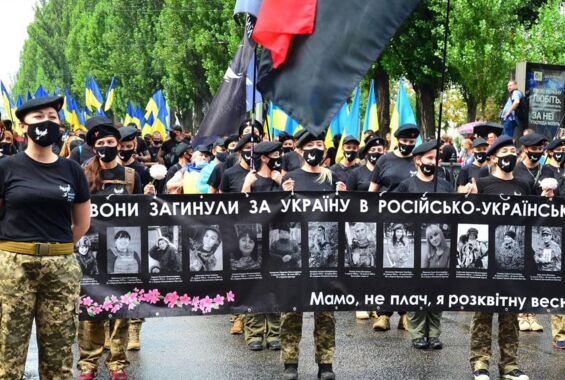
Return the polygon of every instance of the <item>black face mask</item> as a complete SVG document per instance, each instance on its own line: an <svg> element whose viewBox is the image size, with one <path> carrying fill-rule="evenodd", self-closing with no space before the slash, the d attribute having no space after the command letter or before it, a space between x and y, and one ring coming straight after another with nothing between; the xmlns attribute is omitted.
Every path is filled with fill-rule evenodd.
<svg viewBox="0 0 565 380"><path fill-rule="evenodd" d="M294 151L294 148L290 147L283 147L282 150L283 153L288 153Z"/></svg>
<svg viewBox="0 0 565 380"><path fill-rule="evenodd" d="M251 161L252 157L251 151L242 151L241 154L242 157L247 164L251 165Z"/></svg>
<svg viewBox="0 0 565 380"><path fill-rule="evenodd" d="M323 160L324 156L324 150L316 148L305 150L304 149L303 159L311 166L317 166L321 164Z"/></svg>
<svg viewBox="0 0 565 380"><path fill-rule="evenodd" d="M216 154L216 158L221 162L225 162L226 158L227 160L228 153L226 152L219 152Z"/></svg>
<svg viewBox="0 0 565 380"><path fill-rule="evenodd" d="M129 161L129 160L132 156L134 154L134 150L132 149L130 150L119 150L118 154L119 154L120 159L125 162Z"/></svg>
<svg viewBox="0 0 565 380"><path fill-rule="evenodd" d="M565 163L565 153L563 152L554 152L553 155L553 159L558 162L560 166L563 166Z"/></svg>
<svg viewBox="0 0 565 380"><path fill-rule="evenodd" d="M474 153L475 160L480 164L482 164L486 161L487 157L486 152L476 152L478 153Z"/></svg>
<svg viewBox="0 0 565 380"><path fill-rule="evenodd" d="M100 160L107 163L112 162L116 157L118 153L117 145L113 147L105 146L104 147L100 147L96 148L96 153Z"/></svg>
<svg viewBox="0 0 565 380"><path fill-rule="evenodd" d="M11 153L11 143L5 142L1 143L0 144L0 150L2 154L3 155L10 155Z"/></svg>
<svg viewBox="0 0 565 380"><path fill-rule="evenodd" d="M31 124L28 125L28 129L27 134L32 141L37 144L43 147L46 147L55 143L59 141L61 137L59 131L60 125L50 120L47 120L42 122Z"/></svg>
<svg viewBox="0 0 565 380"><path fill-rule="evenodd" d="M430 176L434 175L436 168L436 166L435 165L423 164L423 162L420 166L420 168L422 172L425 176Z"/></svg>
<svg viewBox="0 0 565 380"><path fill-rule="evenodd" d="M154 146L159 147L162 145L162 141L155 141L153 142Z"/></svg>
<svg viewBox="0 0 565 380"><path fill-rule="evenodd" d="M498 157L498 160L497 164L504 172L508 173L512 172L516 165L517 161L517 156L512 154L507 155Z"/></svg>
<svg viewBox="0 0 565 380"><path fill-rule="evenodd" d="M354 151L344 151L344 157L347 161L351 162L355 160L357 158L358 154L358 152Z"/></svg>
<svg viewBox="0 0 565 380"><path fill-rule="evenodd" d="M368 153L367 156L368 161L372 164L375 165L377 161L382 155L382 153L381 153L375 152L377 153Z"/></svg>
<svg viewBox="0 0 565 380"><path fill-rule="evenodd" d="M268 169L280 171L281 169L282 163L282 159L280 158L270 158L267 165L270 168Z"/></svg>
<svg viewBox="0 0 565 380"><path fill-rule="evenodd" d="M415 145L411 145L399 143L398 145L399 149L399 151L403 156L407 156L410 155L415 147Z"/></svg>
<svg viewBox="0 0 565 380"><path fill-rule="evenodd" d="M542 153L528 152L527 151L527 156L532 162L536 163L541 159Z"/></svg>

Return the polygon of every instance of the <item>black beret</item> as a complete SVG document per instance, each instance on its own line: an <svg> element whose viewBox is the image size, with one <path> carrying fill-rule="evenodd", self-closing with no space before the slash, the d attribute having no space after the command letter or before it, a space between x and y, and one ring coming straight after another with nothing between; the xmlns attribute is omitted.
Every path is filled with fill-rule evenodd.
<svg viewBox="0 0 565 380"><path fill-rule="evenodd" d="M86 121L85 127L86 127L88 131L86 135L86 142L89 146L93 147L96 141L99 139L111 136L113 136L119 141L121 136L119 130L116 128L111 120L104 116L94 116Z"/></svg>
<svg viewBox="0 0 565 380"><path fill-rule="evenodd" d="M488 145L488 143L485 139L481 137L477 137L473 142L472 147L475 148L484 145Z"/></svg>
<svg viewBox="0 0 565 380"><path fill-rule="evenodd" d="M230 135L232 136L228 136L225 140L225 145L226 147L232 143L238 141L239 137L238 135Z"/></svg>
<svg viewBox="0 0 565 380"><path fill-rule="evenodd" d="M282 143L285 141L294 139L293 138L293 136L283 131L281 132L280 133L278 137L279 139L278 141Z"/></svg>
<svg viewBox="0 0 565 380"><path fill-rule="evenodd" d="M254 142L258 142L256 136L252 134L245 134L247 135L243 135L241 139L239 141L235 149L235 151L240 151L247 143Z"/></svg>
<svg viewBox="0 0 565 380"><path fill-rule="evenodd" d="M514 145L512 137L504 135L498 137L495 141L489 148L487 151L487 156L490 156L496 154L496 153L500 148L508 146L512 146Z"/></svg>
<svg viewBox="0 0 565 380"><path fill-rule="evenodd" d="M530 133L530 134L520 137L519 142L520 145L523 145L527 147L532 146L537 146L545 144L546 141L547 143L547 138L543 135L536 133Z"/></svg>
<svg viewBox="0 0 565 380"><path fill-rule="evenodd" d="M419 145L415 147L412 153L413 156L416 156L423 155L430 151L437 149L438 145L438 141L434 139L429 141L428 141Z"/></svg>
<svg viewBox="0 0 565 380"><path fill-rule="evenodd" d="M181 132L183 131L183 127L182 126L177 124L178 125L174 125L172 128L172 130L177 131L181 131Z"/></svg>
<svg viewBox="0 0 565 380"><path fill-rule="evenodd" d="M239 136L242 136L244 129L249 126L253 126L253 127L258 129L258 130L261 135L263 127L259 121L250 119L246 119L241 123L239 128L238 131ZM252 132L250 133L253 133L253 129Z"/></svg>
<svg viewBox="0 0 565 380"><path fill-rule="evenodd" d="M120 137L120 142L123 142L135 140L137 136L138 129L133 125L129 125L119 129Z"/></svg>
<svg viewBox="0 0 565 380"><path fill-rule="evenodd" d="M304 133L297 142L297 145L299 148L312 141L316 141L320 140L324 141L325 137L324 131L317 132L307 131L307 133Z"/></svg>
<svg viewBox="0 0 565 380"><path fill-rule="evenodd" d="M22 122L26 115L33 111L50 107L55 109L57 112L60 111L63 106L64 102L64 98L61 96L47 96L43 97L38 97L31 100L25 103L19 107L15 113L18 118Z"/></svg>
<svg viewBox="0 0 565 380"><path fill-rule="evenodd" d="M222 137L221 137L217 139L216 140L213 144L214 147L220 146L225 147L227 147L226 139Z"/></svg>
<svg viewBox="0 0 565 380"><path fill-rule="evenodd" d="M195 150L197 152L206 153L211 155L211 150L209 146L210 145L206 145L203 144L199 145L198 145Z"/></svg>
<svg viewBox="0 0 565 380"><path fill-rule="evenodd" d="M343 144L353 143L359 145L360 143L358 139L352 135L349 135L344 138Z"/></svg>
<svg viewBox="0 0 565 380"><path fill-rule="evenodd" d="M267 155L273 152L277 151L281 149L282 143L280 142L274 142L266 141L260 143L255 146L253 152L257 155Z"/></svg>
<svg viewBox="0 0 565 380"><path fill-rule="evenodd" d="M552 150L560 146L565 145L565 139L556 139L552 141L551 141L546 148L548 150Z"/></svg>
<svg viewBox="0 0 565 380"><path fill-rule="evenodd" d="M379 136L374 135L376 136L373 136L368 139L363 147L360 152L361 156L365 156L370 148L374 146L385 146L385 140Z"/></svg>
<svg viewBox="0 0 565 380"><path fill-rule="evenodd" d="M397 138L416 138L419 136L420 132L417 126L413 124L403 124L395 131L394 136Z"/></svg>
<svg viewBox="0 0 565 380"><path fill-rule="evenodd" d="M192 149L192 145L191 145L184 141L179 142L174 149L174 153L175 157L179 157L187 151L187 150Z"/></svg>
<svg viewBox="0 0 565 380"><path fill-rule="evenodd" d="M303 129L299 130L299 131L295 133L294 138L297 141L307 132L309 131L306 129Z"/></svg>

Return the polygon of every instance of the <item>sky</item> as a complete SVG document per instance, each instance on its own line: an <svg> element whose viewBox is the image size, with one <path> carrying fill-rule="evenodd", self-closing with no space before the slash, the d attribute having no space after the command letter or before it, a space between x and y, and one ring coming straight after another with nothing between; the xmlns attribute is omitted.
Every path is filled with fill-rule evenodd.
<svg viewBox="0 0 565 380"><path fill-rule="evenodd" d="M20 52L27 37L27 26L33 21L34 15L34 6L38 0L0 0L0 15L2 15L2 36L0 39L0 80L10 89L12 85L19 67Z"/></svg>

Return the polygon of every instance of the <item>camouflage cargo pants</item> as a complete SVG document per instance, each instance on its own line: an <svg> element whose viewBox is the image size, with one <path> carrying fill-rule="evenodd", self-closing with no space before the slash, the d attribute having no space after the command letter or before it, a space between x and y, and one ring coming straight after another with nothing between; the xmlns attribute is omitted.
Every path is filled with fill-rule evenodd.
<svg viewBox="0 0 565 380"><path fill-rule="evenodd" d="M480 369L488 369L492 354L491 350L492 336L492 325L493 313L476 312L473 317L471 324L470 361L473 371ZM505 374L513 370L518 368L517 361L519 330L517 314L509 313L499 313L498 316L499 329L498 334L498 339L500 354L499 370L501 374Z"/></svg>
<svg viewBox="0 0 565 380"><path fill-rule="evenodd" d="M335 350L335 317L333 312L314 312L314 331L315 353L315 362L321 364L332 363ZM302 335L303 313L290 312L281 314L281 329L280 333L281 343L281 358L284 363L298 363L299 353L299 345Z"/></svg>
<svg viewBox="0 0 565 380"><path fill-rule="evenodd" d="M245 339L247 344L258 341L258 342L263 342L264 337L267 343L270 343L274 341L279 341L280 337L280 313L268 313L266 314L246 314L244 317Z"/></svg>
<svg viewBox="0 0 565 380"><path fill-rule="evenodd" d="M22 379L23 377L32 324L35 318L37 330L37 339L39 354L39 374L42 379L72 379L72 362L73 358L71 347L76 337L78 300L80 291L81 270L74 255L42 257L0 251L0 379Z"/></svg>
<svg viewBox="0 0 565 380"><path fill-rule="evenodd" d="M105 336L105 321L81 321L79 325L79 341L80 357L78 366L81 371L90 370L96 370L98 366L98 362L103 353ZM110 346L110 352L106 360L106 365L109 370L113 371L122 370L129 365L126 352L128 340L128 330L129 326L127 318L106 321L109 325L109 331L111 343Z"/></svg>
<svg viewBox="0 0 565 380"><path fill-rule="evenodd" d="M409 329L412 339L416 339L426 337L431 338L433 337L438 338L441 333L441 320L442 312L432 311L418 311L416 312L408 312L407 315L409 323Z"/></svg>
<svg viewBox="0 0 565 380"><path fill-rule="evenodd" d="M551 318L552 334L553 340L554 342L561 341L565 341L565 315L563 314L560 314L556 315L552 315Z"/></svg>

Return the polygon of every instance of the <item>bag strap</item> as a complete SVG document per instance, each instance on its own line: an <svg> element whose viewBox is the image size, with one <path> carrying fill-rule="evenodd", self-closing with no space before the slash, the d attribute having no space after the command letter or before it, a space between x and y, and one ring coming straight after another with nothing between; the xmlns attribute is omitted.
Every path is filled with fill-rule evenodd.
<svg viewBox="0 0 565 380"><path fill-rule="evenodd" d="M134 168L124 167L125 171L125 184L128 194L132 194L134 193L135 183L135 172Z"/></svg>

